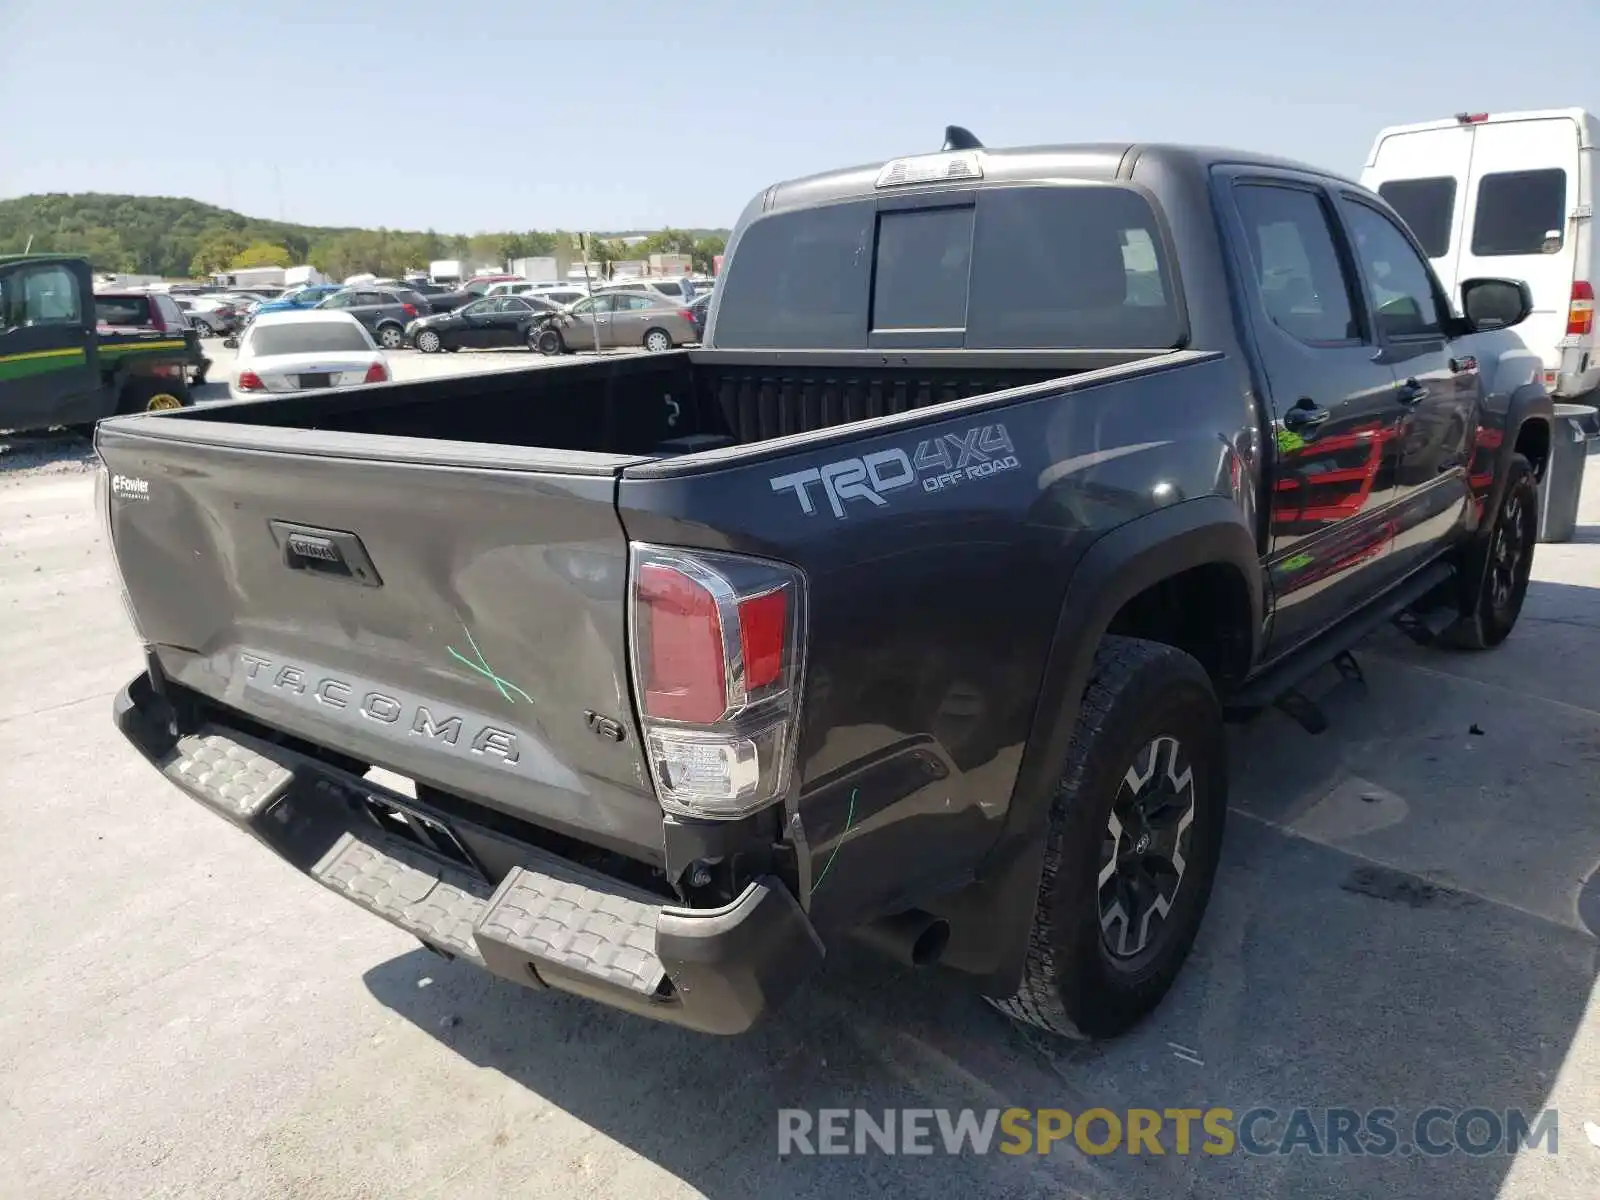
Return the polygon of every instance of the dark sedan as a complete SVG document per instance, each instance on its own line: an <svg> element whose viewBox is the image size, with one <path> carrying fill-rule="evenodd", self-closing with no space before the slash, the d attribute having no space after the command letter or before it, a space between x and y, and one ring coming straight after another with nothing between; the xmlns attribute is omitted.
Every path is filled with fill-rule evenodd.
<svg viewBox="0 0 1600 1200"><path fill-rule="evenodd" d="M532 338L544 317L559 310L559 305L528 295L490 297L477 300L455 311L435 314L412 322L406 328L407 339L419 350L425 353L471 348L522 346L532 349Z"/></svg>

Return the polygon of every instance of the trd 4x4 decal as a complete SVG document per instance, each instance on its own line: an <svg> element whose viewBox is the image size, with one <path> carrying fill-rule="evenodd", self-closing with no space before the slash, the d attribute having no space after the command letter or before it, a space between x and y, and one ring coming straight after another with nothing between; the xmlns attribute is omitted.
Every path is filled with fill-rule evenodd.
<svg viewBox="0 0 1600 1200"><path fill-rule="evenodd" d="M848 500L866 500L875 507L886 506L888 494L919 484L924 492L939 492L1016 468L1019 464L1011 438L1003 423L973 427L962 434L946 434L919 442L911 453L901 448L890 448L771 478L770 485L774 492L792 490L806 516L818 512L812 488L819 485L835 518L844 519Z"/></svg>

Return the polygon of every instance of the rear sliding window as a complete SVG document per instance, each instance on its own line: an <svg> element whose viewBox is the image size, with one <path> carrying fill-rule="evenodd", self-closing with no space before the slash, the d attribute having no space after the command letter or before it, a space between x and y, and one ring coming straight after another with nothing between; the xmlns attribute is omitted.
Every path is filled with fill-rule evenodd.
<svg viewBox="0 0 1600 1200"><path fill-rule="evenodd" d="M927 335L926 344L981 349L1165 348L1179 345L1184 334L1172 279L1153 211L1143 196L1129 188L1102 185L992 188L947 206L883 209L870 200L793 211L756 221L744 232L729 263L716 333L717 345L727 348L861 348L884 343L880 335Z"/></svg>
<svg viewBox="0 0 1600 1200"><path fill-rule="evenodd" d="M1446 255L1450 244L1457 185L1456 178L1447 176L1387 181L1378 188L1379 193L1399 215L1416 236L1426 254L1432 259Z"/></svg>
<svg viewBox="0 0 1600 1200"><path fill-rule="evenodd" d="M1564 170L1557 168L1483 175L1479 183L1472 238L1471 251L1476 256L1503 256L1553 253L1561 249L1566 223L1566 203L1567 178Z"/></svg>
<svg viewBox="0 0 1600 1200"><path fill-rule="evenodd" d="M251 335L250 348L256 356L273 356L303 354L359 353L371 351L371 347L359 327L343 322L305 321L281 324L258 325Z"/></svg>

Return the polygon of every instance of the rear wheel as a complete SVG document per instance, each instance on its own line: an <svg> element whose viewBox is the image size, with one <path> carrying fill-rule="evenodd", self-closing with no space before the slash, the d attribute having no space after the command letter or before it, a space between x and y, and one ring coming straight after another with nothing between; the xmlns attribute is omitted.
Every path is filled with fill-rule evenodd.
<svg viewBox="0 0 1600 1200"><path fill-rule="evenodd" d="M547 326L539 331L534 340L534 348L540 353L547 356L559 355L565 352L564 340L559 330Z"/></svg>
<svg viewBox="0 0 1600 1200"><path fill-rule="evenodd" d="M1518 453L1510 461L1505 488L1493 523L1486 537L1474 539L1462 557L1463 577L1476 589L1469 597L1463 615L1442 636L1446 644L1462 649L1481 650L1500 645L1514 628L1526 596L1538 534L1539 491L1530 461Z"/></svg>
<svg viewBox="0 0 1600 1200"><path fill-rule="evenodd" d="M672 340L670 335L664 330L656 328L650 330L644 335L643 344L646 350L653 353L659 353L669 351L672 347Z"/></svg>
<svg viewBox="0 0 1600 1200"><path fill-rule="evenodd" d="M145 412L167 411L189 406L192 402L187 386L179 382L156 380L130 380L124 385L117 409L118 414Z"/></svg>
<svg viewBox="0 0 1600 1200"><path fill-rule="evenodd" d="M1208 902L1220 850L1227 800L1225 740L1221 712L1209 679L1196 659L1172 647L1140 639L1110 636L1102 642L1048 821L1044 865L1022 982L1013 996L990 1002L1013 1018L1068 1037L1109 1037L1123 1032L1156 1007L1165 995L1190 951Z"/></svg>
<svg viewBox="0 0 1600 1200"><path fill-rule="evenodd" d="M417 334L414 340L416 347L420 352L429 354L439 352L442 347L442 340L437 332L430 330L423 330Z"/></svg>
<svg viewBox="0 0 1600 1200"><path fill-rule="evenodd" d="M404 332L400 326L393 324L386 324L379 327L377 334L379 344L386 350L398 350L404 346Z"/></svg>
<svg viewBox="0 0 1600 1200"><path fill-rule="evenodd" d="M209 338L215 336L215 330L208 321L202 318L191 318L191 321L198 334L202 338Z"/></svg>

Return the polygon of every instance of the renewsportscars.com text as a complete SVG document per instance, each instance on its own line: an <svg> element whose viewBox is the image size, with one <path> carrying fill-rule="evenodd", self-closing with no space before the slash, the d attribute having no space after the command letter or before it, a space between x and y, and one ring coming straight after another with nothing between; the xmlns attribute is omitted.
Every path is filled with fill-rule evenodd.
<svg viewBox="0 0 1600 1200"><path fill-rule="evenodd" d="M1558 1112L1478 1107L1458 1109L1435 1106L1407 1115L1390 1108L1271 1109L1189 1108L1111 1110L1097 1107L1076 1113L1062 1109L787 1109L778 1111L778 1151L780 1155L863 1155L871 1153L914 1155L1048 1154L1058 1146L1093 1155L1244 1155L1377 1156L1511 1155L1523 1150L1558 1151Z"/></svg>

